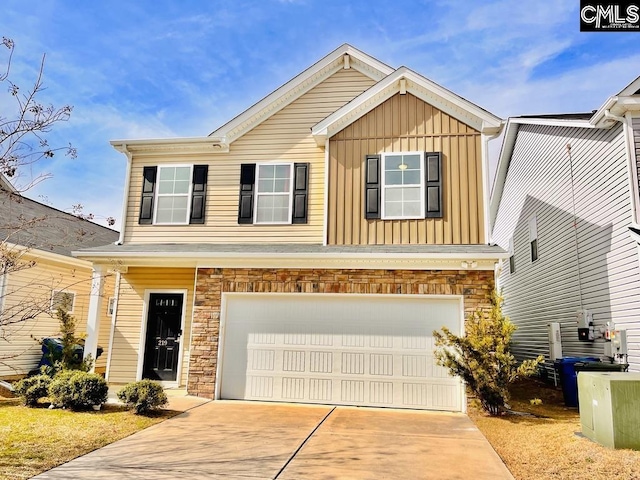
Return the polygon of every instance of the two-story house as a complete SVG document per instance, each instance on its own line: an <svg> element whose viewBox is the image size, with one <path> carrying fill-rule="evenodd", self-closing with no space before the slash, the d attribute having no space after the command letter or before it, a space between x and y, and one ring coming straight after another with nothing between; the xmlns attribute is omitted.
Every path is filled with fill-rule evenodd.
<svg viewBox="0 0 640 480"><path fill-rule="evenodd" d="M96 283L107 265L119 264L116 308L110 344L108 380L116 384L151 377L203 397L460 410L464 409L462 383L434 363L432 332L445 326L461 334L466 314L485 305L494 283L494 266L507 252L489 244L487 144L502 129L501 119L407 68L394 69L348 45L343 45L207 137L150 140L117 140L111 144L128 158L122 234L117 244L75 253L94 262ZM88 331L99 331L98 318L92 318Z"/></svg>
<svg viewBox="0 0 640 480"><path fill-rule="evenodd" d="M28 198L20 194L6 178L0 174L0 231L2 258L0 265L0 379L9 380L20 378L37 367L42 354L40 340L45 337L56 337L61 327L55 313L59 304L63 303L76 320L77 334L81 336L87 323L92 285L92 264L88 261L72 257L71 251L80 248L111 244L118 238L118 232ZM109 334L109 300L113 291L112 275L107 274L103 279L105 300L96 315L101 318L103 327L97 334L98 342L105 351L97 360L95 366L98 372L104 371L108 354L106 350Z"/></svg>
<svg viewBox="0 0 640 480"><path fill-rule="evenodd" d="M509 251L510 260L504 264L498 276L498 284L505 296L504 311L518 327L514 337L514 351L520 359L546 355L549 368L554 355L605 357L607 327L626 331L628 356L617 359L629 363L631 371L640 371L640 259L638 245L640 229L640 201L638 181L640 162L640 77L608 99L594 112L513 117L508 120L491 199L492 240ZM592 322L592 331L579 336L578 311L585 325ZM548 329L551 324L558 329L550 344Z"/></svg>

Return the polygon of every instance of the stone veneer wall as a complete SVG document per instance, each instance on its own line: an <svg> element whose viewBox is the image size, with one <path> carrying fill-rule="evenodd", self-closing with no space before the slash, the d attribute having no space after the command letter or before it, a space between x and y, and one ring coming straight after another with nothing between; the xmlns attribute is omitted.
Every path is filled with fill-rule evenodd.
<svg viewBox="0 0 640 480"><path fill-rule="evenodd" d="M189 367L188 390L190 394L213 399L216 373L220 318L222 292L331 293L384 294L464 295L465 316L478 308L488 308L490 291L494 288L494 271L457 271L388 270L256 269L200 268L197 273Z"/></svg>

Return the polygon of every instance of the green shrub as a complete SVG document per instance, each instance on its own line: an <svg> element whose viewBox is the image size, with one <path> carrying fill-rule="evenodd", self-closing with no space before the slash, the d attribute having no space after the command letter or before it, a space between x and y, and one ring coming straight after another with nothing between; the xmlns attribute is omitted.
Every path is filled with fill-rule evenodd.
<svg viewBox="0 0 640 480"><path fill-rule="evenodd" d="M34 376L25 378L16 383L14 387L14 391L23 401L25 405L30 406L36 405L38 400L48 396L48 388L51 382L51 377L41 374Z"/></svg>
<svg viewBox="0 0 640 480"><path fill-rule="evenodd" d="M49 388L49 398L54 405L77 410L90 408L95 405L101 405L107 400L108 392L108 386L105 380L100 375L79 371L63 371L54 378Z"/></svg>
<svg viewBox="0 0 640 480"><path fill-rule="evenodd" d="M142 381L133 382L126 385L117 393L118 398L137 414L143 414L155 409L165 406L169 402L163 388L159 383L149 380L140 380Z"/></svg>
<svg viewBox="0 0 640 480"><path fill-rule="evenodd" d="M506 317L502 313L502 297L494 291L491 298L491 309L487 312L478 310L469 316L465 323L465 335L460 337L453 334L444 326L441 332L435 331L436 348L435 357L438 364L448 369L451 375L461 377L469 388L477 397L485 411L492 415L498 415L505 410L509 395L508 386L518 378L530 376L536 373L538 365L545 359L541 356L534 360L526 360L519 365L510 351L512 336L517 327Z"/></svg>

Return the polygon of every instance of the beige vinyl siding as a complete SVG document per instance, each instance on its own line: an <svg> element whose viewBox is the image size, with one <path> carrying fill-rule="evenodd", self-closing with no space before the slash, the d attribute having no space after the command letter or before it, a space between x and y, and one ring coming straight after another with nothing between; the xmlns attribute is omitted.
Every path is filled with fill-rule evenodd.
<svg viewBox="0 0 640 480"><path fill-rule="evenodd" d="M195 275L195 270L187 268L132 268L122 274L116 316L116 323L113 341L113 351L108 379L110 383L127 383L136 380L141 333L143 324L147 319L143 318L145 295L145 291L178 290L188 290L185 306L185 326L181 340L181 355L183 360L180 384L186 386L189 341L190 337L193 305L193 291Z"/></svg>
<svg viewBox="0 0 640 480"><path fill-rule="evenodd" d="M4 327L3 338L0 342L0 378L23 375L36 368L42 354L40 342L42 338L58 335L60 330L58 318L49 309L53 289L76 293L72 315L76 321L76 334L81 337L86 331L91 286L92 270L88 263L83 267L38 257L36 250L23 259L36 261L35 265L9 274L7 279L3 307L7 312L20 305L30 305L41 311L35 317ZM104 367L106 362L109 332L106 317L106 306L99 334L99 344L106 350L96 363L96 367Z"/></svg>
<svg viewBox="0 0 640 480"><path fill-rule="evenodd" d="M630 238L627 228L632 220L627 161L622 128L619 124L610 130L528 125L520 125L495 224L492 238L505 249L512 235L514 240L516 271L510 275L507 263L503 267L498 281L505 298L504 311L518 327L514 337L514 351L519 359L549 354L547 323L561 322L563 356L603 356L605 342L600 338L592 343L578 341L576 312L581 306L591 311L597 329L610 321L629 332L631 370L640 371L640 323L637 318L640 307L640 275L637 244ZM528 220L532 215L536 215L539 259L532 263L530 255ZM566 146L571 143L571 162Z"/></svg>
<svg viewBox="0 0 640 480"><path fill-rule="evenodd" d="M168 158L150 155L134 156L131 175L131 185L126 219L125 242L150 243L174 242L179 238L181 242L207 243L248 242L323 243L324 181L324 148L319 147L311 135L311 127L364 91L375 82L353 69L342 69L231 144L229 153L202 157L179 154ZM240 164L258 162L309 162L309 188L308 223L303 225L237 225ZM164 226L156 225L138 225L143 166L163 164L188 163L209 165L206 210L206 223L202 225Z"/></svg>
<svg viewBox="0 0 640 480"><path fill-rule="evenodd" d="M480 133L410 94L397 94L392 97L330 139L328 227L328 244L484 244L484 220ZM442 152L443 196L443 218L411 220L368 220L364 218L363 193L365 170L364 159L367 154L404 151Z"/></svg>

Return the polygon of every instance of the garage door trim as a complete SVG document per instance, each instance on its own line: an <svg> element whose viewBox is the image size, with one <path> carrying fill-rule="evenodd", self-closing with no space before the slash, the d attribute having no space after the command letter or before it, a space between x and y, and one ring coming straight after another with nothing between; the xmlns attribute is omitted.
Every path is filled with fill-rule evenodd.
<svg viewBox="0 0 640 480"><path fill-rule="evenodd" d="M415 300L443 300L452 301L457 300L458 304L460 334L464 335L464 297L461 295L440 295L418 294L385 294L331 293L303 293L281 292L222 292L221 297L220 322L218 341L218 350L217 355L216 378L214 388L214 398L217 400L221 399L221 394L223 379L223 374L227 319L229 308L228 303L231 298L244 297L251 296L252 298L261 297L267 297L270 299L277 297L285 298L295 296L296 298L307 297L311 297L315 299L319 297L327 298L331 297L336 298L355 297L359 298L374 297L377 299L392 299L396 301L400 300L404 298ZM462 412L466 412L466 399L465 388L460 388L460 403Z"/></svg>

